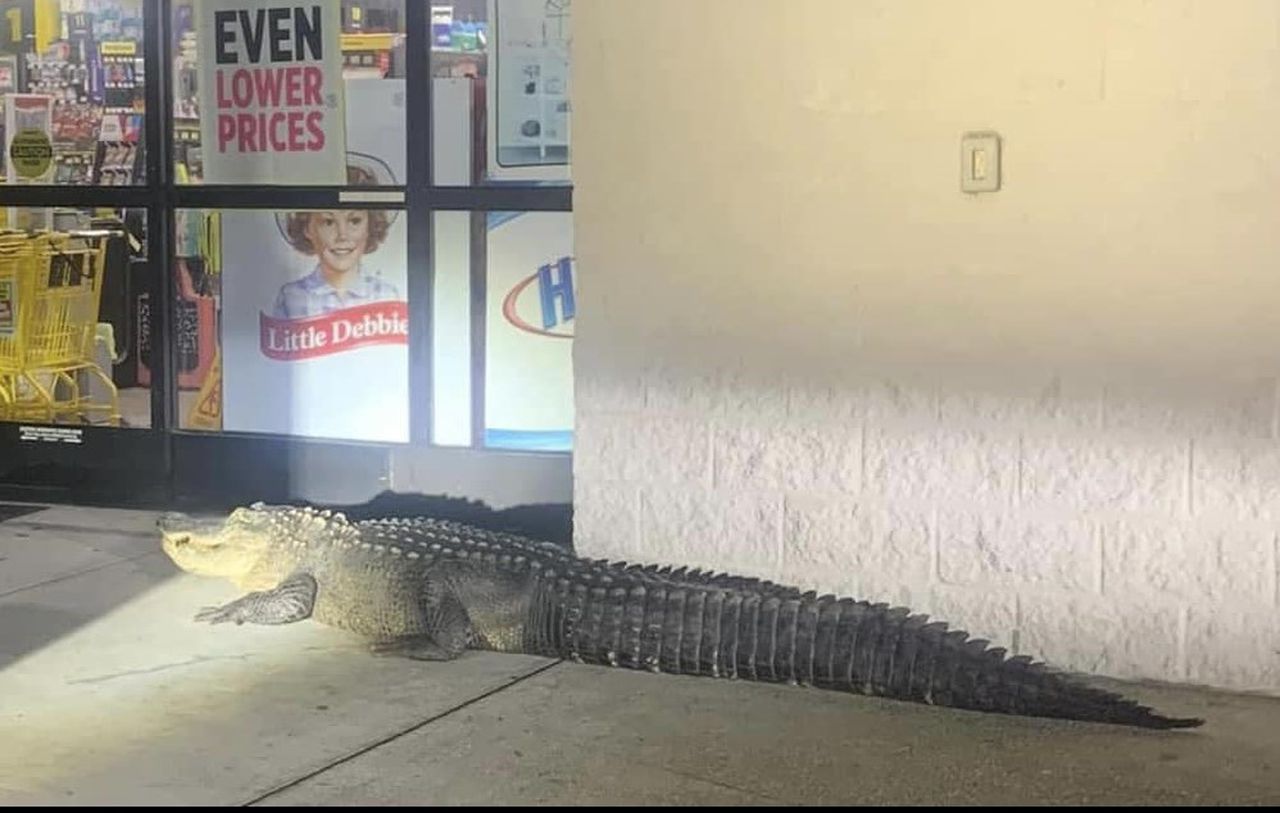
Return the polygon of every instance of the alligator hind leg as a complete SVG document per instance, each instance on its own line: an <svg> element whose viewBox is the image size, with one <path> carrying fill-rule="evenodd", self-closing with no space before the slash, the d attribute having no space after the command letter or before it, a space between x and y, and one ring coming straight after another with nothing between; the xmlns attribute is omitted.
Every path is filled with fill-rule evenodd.
<svg viewBox="0 0 1280 813"><path fill-rule="evenodd" d="M381 656L397 656L426 661L446 661L456 659L466 649L465 638L462 647L441 645L433 636L423 635L419 636L406 636L370 644L370 650L373 654Z"/></svg>
<svg viewBox="0 0 1280 813"><path fill-rule="evenodd" d="M298 622L311 616L314 607L317 588L314 578L308 574L302 573L290 577L271 590L250 593L223 606L203 608L195 617L195 621L206 621L213 624L233 622L239 625L244 623L265 624L284 624Z"/></svg>
<svg viewBox="0 0 1280 813"><path fill-rule="evenodd" d="M462 654L468 647L473 637L469 617L460 602L450 596L442 599L433 610L428 610L426 618L427 633L401 636L375 642L369 649L376 655L396 655L419 660L434 661L453 660Z"/></svg>

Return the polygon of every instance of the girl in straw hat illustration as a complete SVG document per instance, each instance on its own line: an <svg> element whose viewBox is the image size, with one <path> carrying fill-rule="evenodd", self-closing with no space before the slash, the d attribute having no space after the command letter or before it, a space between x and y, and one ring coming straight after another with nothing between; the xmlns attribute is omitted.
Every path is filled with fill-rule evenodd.
<svg viewBox="0 0 1280 813"><path fill-rule="evenodd" d="M386 211L349 209L290 212L277 214L277 224L283 237L296 251L316 258L316 265L311 274L282 286L274 304L273 315L281 319L300 319L324 314L373 302L403 299L396 287L366 270L363 263L366 255L375 252L387 237L395 214ZM355 186L377 186L379 180L373 168L351 163L348 167L348 183Z"/></svg>

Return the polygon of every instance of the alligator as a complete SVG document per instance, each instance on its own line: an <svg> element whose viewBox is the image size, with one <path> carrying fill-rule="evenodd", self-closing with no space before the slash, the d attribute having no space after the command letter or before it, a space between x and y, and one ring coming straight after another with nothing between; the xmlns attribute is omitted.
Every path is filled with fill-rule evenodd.
<svg viewBox="0 0 1280 813"><path fill-rule="evenodd" d="M1168 729L1200 726L1201 718L1171 718L1020 654L1008 658L1006 650L898 606L806 592L770 581L707 571L581 558L553 543L436 518L348 520L341 512L257 503L211 519L166 512L157 521L164 551L182 571L229 580L246 594L222 606L202 608L194 620L211 623L287 624L309 619L365 637L372 653L435 661L453 660L469 649L527 654L657 672L783 683L977 711Z"/></svg>

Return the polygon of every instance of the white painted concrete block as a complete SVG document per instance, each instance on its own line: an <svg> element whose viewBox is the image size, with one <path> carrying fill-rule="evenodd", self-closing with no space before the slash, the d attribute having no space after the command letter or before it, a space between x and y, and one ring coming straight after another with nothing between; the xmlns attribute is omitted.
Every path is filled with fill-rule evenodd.
<svg viewBox="0 0 1280 813"><path fill-rule="evenodd" d="M1042 514L1004 511L998 506L949 506L939 510L938 524L939 574L943 583L959 585L1011 584L1047 586L1059 589L1086 592L1097 590L1099 558L1097 530L1094 523L1077 515L1047 516Z"/></svg>

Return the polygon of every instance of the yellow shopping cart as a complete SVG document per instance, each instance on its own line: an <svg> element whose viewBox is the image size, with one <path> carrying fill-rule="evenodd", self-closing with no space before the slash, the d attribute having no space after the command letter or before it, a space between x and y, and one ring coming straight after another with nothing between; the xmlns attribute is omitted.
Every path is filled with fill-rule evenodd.
<svg viewBox="0 0 1280 813"><path fill-rule="evenodd" d="M102 415L109 424L120 425L119 394L110 375L95 362L94 351L108 231L87 232L0 233L0 418L52 422L68 418L91 423L96 415ZM94 399L82 385L89 376L101 382L104 399Z"/></svg>

